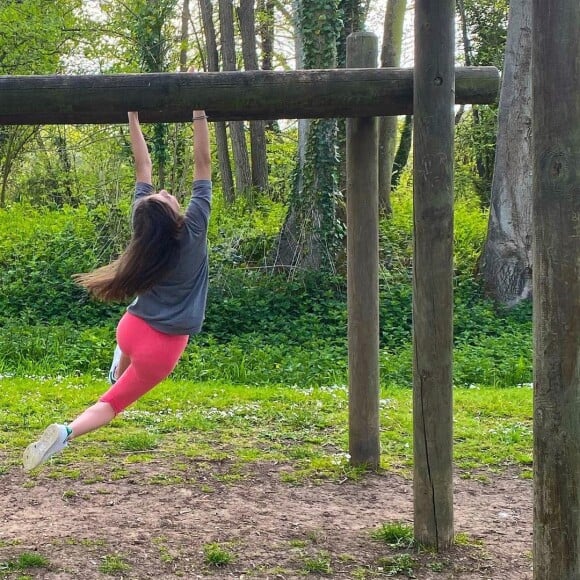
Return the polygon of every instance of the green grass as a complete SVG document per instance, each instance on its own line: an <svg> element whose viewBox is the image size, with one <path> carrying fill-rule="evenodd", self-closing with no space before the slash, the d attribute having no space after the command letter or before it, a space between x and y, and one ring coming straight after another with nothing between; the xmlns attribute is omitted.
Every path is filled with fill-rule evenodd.
<svg viewBox="0 0 580 580"><path fill-rule="evenodd" d="M402 522L391 522L389 523L385 523L379 528L372 532L372 538L393 547L402 548L400 547L410 548L414 543L413 527Z"/></svg>
<svg viewBox="0 0 580 580"><path fill-rule="evenodd" d="M480 547L484 544L481 540L472 538L467 534L463 532L455 534L454 544L460 546L476 547Z"/></svg>
<svg viewBox="0 0 580 580"><path fill-rule="evenodd" d="M83 481L100 476L112 457L116 462L118 478L128 476L143 463L159 457L166 459L172 470L159 484L182 477L190 459L223 463L223 472L214 476L224 481L244 479L244 466L256 462L273 461L290 465L293 469L284 471L284 479L292 484L307 478L358 479L364 471L350 467L348 460L348 404L346 387L340 386L303 389L279 386L261 387L182 381L165 381L110 425L75 442L43 468L49 476ZM480 477L482 473L516 465L527 478L532 458L532 391L528 388L455 389L454 394L454 453L456 465L464 475ZM68 421L98 398L106 388L105 382L88 377L44 378L0 378L0 472L5 473L19 465L22 449L49 424L56 421ZM412 391L401 388L385 388L380 393L382 467L409 476L412 464ZM89 471L82 466L92 465Z"/></svg>
<svg viewBox="0 0 580 580"><path fill-rule="evenodd" d="M331 574L332 572L330 555L326 551L322 551L312 556L307 556L303 558L302 569L306 574Z"/></svg>
<svg viewBox="0 0 580 580"><path fill-rule="evenodd" d="M169 564L175 561L175 556L171 552L167 545L167 539L163 536L152 538L152 544L158 548L159 552L159 556L160 560L164 563Z"/></svg>
<svg viewBox="0 0 580 580"><path fill-rule="evenodd" d="M141 432L137 433L132 433L121 439L120 444L121 448L127 451L138 452L151 450L156 448L158 444L157 437L147 432Z"/></svg>
<svg viewBox="0 0 580 580"><path fill-rule="evenodd" d="M49 565L49 560L40 554L35 552L23 552L15 558L4 562L0 562L0 573L5 572L25 571L36 568L47 568Z"/></svg>
<svg viewBox="0 0 580 580"><path fill-rule="evenodd" d="M409 554L404 553L390 557L382 557L377 563L381 571L387 576L397 576L402 575L409 578L415 578L414 569L418 566L418 562Z"/></svg>
<svg viewBox="0 0 580 580"><path fill-rule="evenodd" d="M228 549L216 542L203 545L204 561L208 566L219 567L225 566L233 561L233 556Z"/></svg>
<svg viewBox="0 0 580 580"><path fill-rule="evenodd" d="M104 574L113 576L122 575L130 570L130 565L126 562L124 558L118 555L105 555L99 567L99 571Z"/></svg>

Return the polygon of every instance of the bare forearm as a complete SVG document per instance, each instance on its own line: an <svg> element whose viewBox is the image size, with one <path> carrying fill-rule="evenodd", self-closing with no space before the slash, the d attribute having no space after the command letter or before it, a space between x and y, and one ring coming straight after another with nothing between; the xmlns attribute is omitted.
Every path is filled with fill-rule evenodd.
<svg viewBox="0 0 580 580"><path fill-rule="evenodd" d="M152 183L152 165L147 145L139 124L138 114L135 112L129 112L128 114L131 145L135 163L136 177L137 181L148 183Z"/></svg>
<svg viewBox="0 0 580 580"><path fill-rule="evenodd" d="M193 111L193 128L194 150L194 162L195 166L194 173L194 179L211 179L211 157L210 148L209 129L205 111L199 110Z"/></svg>

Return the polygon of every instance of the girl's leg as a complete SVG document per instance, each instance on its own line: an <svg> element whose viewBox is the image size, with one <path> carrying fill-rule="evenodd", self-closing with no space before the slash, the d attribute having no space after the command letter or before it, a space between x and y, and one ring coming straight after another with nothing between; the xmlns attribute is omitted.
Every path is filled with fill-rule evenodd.
<svg viewBox="0 0 580 580"><path fill-rule="evenodd" d="M120 358L119 363L115 372L115 378L117 379L122 376L122 375L129 366L131 362L131 360L129 356L122 352Z"/></svg>
<svg viewBox="0 0 580 580"><path fill-rule="evenodd" d="M117 415L109 403L99 401L87 409L72 422L68 426L72 432L68 435L68 440L75 438L95 430L107 424Z"/></svg>
<svg viewBox="0 0 580 580"><path fill-rule="evenodd" d="M61 424L50 425L41 436L39 440L29 445L24 453L23 460L25 470L33 469L66 447L69 440L95 430L107 424L118 414L159 383L170 374L176 365L187 344L188 336L182 335L169 335L156 331L138 317L126 313L120 321L117 331L119 343L129 365L116 382L101 398L99 402L87 409L68 426Z"/></svg>
<svg viewBox="0 0 580 580"><path fill-rule="evenodd" d="M36 468L54 455L60 452L67 446L69 441L75 437L85 434L107 424L115 417L115 412L109 403L99 402L86 410L69 425L59 424L53 424L46 428L38 440L28 445L23 454L23 466L26 472Z"/></svg>
<svg viewBox="0 0 580 580"><path fill-rule="evenodd" d="M110 384L114 384L123 373L130 364L130 357L123 352L117 343L114 353L113 360L109 371L108 378Z"/></svg>
<svg viewBox="0 0 580 580"><path fill-rule="evenodd" d="M109 404L115 414L118 414L166 378L173 371L187 344L188 337L183 335L167 335L152 329L142 321L139 322L146 326L139 334L141 343L138 349L132 350L128 349L131 362L129 366L105 394L100 398L100 402Z"/></svg>
<svg viewBox="0 0 580 580"><path fill-rule="evenodd" d="M118 379L100 399L99 403L107 405L104 408L98 404L88 410L70 425L73 431L73 435L77 437L109 422L118 414L162 381L173 371L187 344L188 335L171 335L157 331L140 318L126 312L117 326L117 339L121 354L118 366Z"/></svg>

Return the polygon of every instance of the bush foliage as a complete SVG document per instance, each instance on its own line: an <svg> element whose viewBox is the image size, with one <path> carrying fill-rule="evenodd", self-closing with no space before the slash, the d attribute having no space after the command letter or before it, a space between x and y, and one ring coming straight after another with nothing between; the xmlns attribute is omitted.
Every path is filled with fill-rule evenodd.
<svg viewBox="0 0 580 580"><path fill-rule="evenodd" d="M289 276L264 267L284 215L282 203L260 196L241 200L226 209L217 196L210 233L212 263L209 300L204 332L191 340L175 376L195 380L225 380L248 384L289 384L302 386L344 384L347 380L347 330L346 285L344 276L315 273ZM0 321L0 373L72 374L81 373L101 374L108 368L114 339L114 328L125 305L104 305L89 299L73 282L70 275L109 261L120 249L128 237L128 207L106 208L102 206L39 210L22 204L0 211ZM531 382L531 305L526 304L512 311L503 311L487 300L472 273L485 235L486 217L477 204L462 197L456 203L455 353L454 372L456 386L487 385L511 386ZM394 198L394 218L381 224L380 342L381 348L381 373L383 384L412 385L412 203L407 184Z"/></svg>

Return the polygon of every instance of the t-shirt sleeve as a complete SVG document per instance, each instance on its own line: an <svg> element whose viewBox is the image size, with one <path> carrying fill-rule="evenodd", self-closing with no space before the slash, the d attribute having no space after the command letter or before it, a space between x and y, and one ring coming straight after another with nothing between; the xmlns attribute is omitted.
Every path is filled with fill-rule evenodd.
<svg viewBox="0 0 580 580"><path fill-rule="evenodd" d="M154 188L151 184L143 182L136 182L134 196L134 202L155 192Z"/></svg>
<svg viewBox="0 0 580 580"><path fill-rule="evenodd" d="M212 182L209 180L195 180L193 184L193 191L191 200L186 211L186 221L196 234L205 234L207 231L211 210L212 192Z"/></svg>

